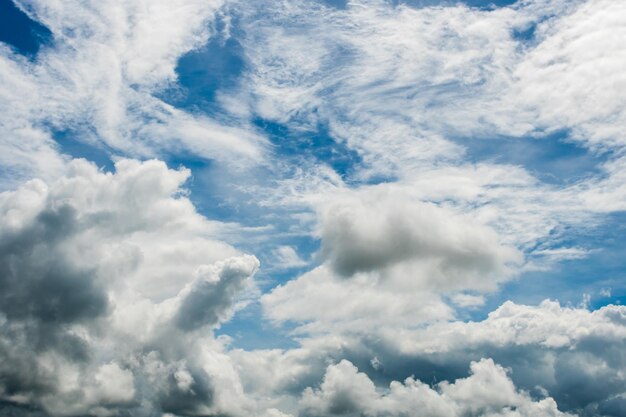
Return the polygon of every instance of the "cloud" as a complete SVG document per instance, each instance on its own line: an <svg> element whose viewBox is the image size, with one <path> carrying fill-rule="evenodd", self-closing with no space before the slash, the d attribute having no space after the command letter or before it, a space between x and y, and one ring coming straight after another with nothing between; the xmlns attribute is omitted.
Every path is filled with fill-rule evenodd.
<svg viewBox="0 0 626 417"><path fill-rule="evenodd" d="M475 113L480 111L474 103L507 83L509 69L518 58L517 42L510 36L516 27L526 24L528 17L509 8L485 11L463 7L426 7L416 8L379 1L349 2L346 8L338 9L324 7L314 2L293 2L288 6L274 5L269 19L264 8L243 8L243 24L251 29L242 43L251 62L250 74L242 88L251 92L251 105L264 117L312 129L318 122L327 124L333 139L357 151L363 162L357 169L362 176L401 176L437 161L455 160L463 155L462 148L445 137L453 125L466 132L481 126Z"/></svg>
<svg viewBox="0 0 626 417"><path fill-rule="evenodd" d="M393 319L384 324L366 315L368 327L360 323L328 333L311 332L309 336L301 335L299 348L284 350L271 350L247 352L236 350L230 354L242 369L242 381L250 392L262 396L294 395L309 387L316 386L323 376L322 370L330 363L338 363L345 359L359 368L364 376L346 386L361 386L366 374L380 395L392 381L402 381L409 377L425 384L444 381L451 383L465 377L468 364L488 358L510 370L508 377L520 391L525 391L534 399L549 396L553 398L561 411L586 416L602 415L600 410L619 409L624 392L624 360L622 352L626 335L626 309L622 306L607 306L592 312L584 308L563 307L558 302L546 301L537 306L520 305L508 301L490 313L486 319L478 322L450 320L427 324L411 328L405 325L401 328L395 327ZM379 309L379 316L394 317L383 309ZM382 401L378 412L385 414ZM329 310L327 306L321 304L319 310ZM472 401L466 400L463 405L470 407ZM327 323L321 328L334 328ZM341 310L341 304L337 303L336 309ZM355 401L360 405L368 402Z"/></svg>
<svg viewBox="0 0 626 417"><path fill-rule="evenodd" d="M29 65L26 60L18 61L4 59L5 55L10 53L6 47L0 44L0 117L2 121L0 125L0 132L2 139L0 143L0 161L3 175L0 184L2 190L11 189L32 176L53 175L60 175L63 171L65 160L57 151L57 146L50 134L40 127L29 122L29 115L34 104L39 101L37 85L32 74L22 68Z"/></svg>
<svg viewBox="0 0 626 417"><path fill-rule="evenodd" d="M67 168L68 175L50 183L32 179L16 190L0 194L0 325L2 332L0 339L0 397L5 404L30 406L54 415L107 415L125 410L138 416L160 411L189 415L225 413L242 413L247 406L240 389L236 372L229 366L222 342L213 338L211 330L229 317L237 301L252 284L251 279L260 264L254 256L244 255L217 239L223 226L199 215L181 188L190 173L186 170L170 170L160 161L119 160L113 173L104 173L85 160L73 160Z"/></svg>
<svg viewBox="0 0 626 417"><path fill-rule="evenodd" d="M285 269L301 267L308 265L305 260L301 259L295 249L291 246L282 245L277 248L272 252L276 260L277 265L281 268Z"/></svg>
<svg viewBox="0 0 626 417"><path fill-rule="evenodd" d="M178 296L180 302L175 320L178 326L185 330L192 330L209 325L215 325L226 318L225 314L234 302L237 295L244 289L247 278L254 274L259 265L258 260L250 255L245 257L231 258L227 261L201 268L197 272L198 278L181 291Z"/></svg>
<svg viewBox="0 0 626 417"><path fill-rule="evenodd" d="M328 8L316 2L296 2L259 7L240 4L235 13L247 35L239 38L249 64L233 99L248 95L242 104L251 107L259 115L289 127L292 132L316 132L322 125L339 153L353 152L358 158L343 175L339 188L368 188L369 183L390 182L411 198L443 204L481 218L480 222L495 229L503 242L527 252L536 249L546 255L532 260L537 264L563 259L559 231L568 227L590 228L604 220L601 214L624 208L623 172L618 140L605 135L600 148L616 152L612 155L596 155L590 133L583 130L583 118L561 111L558 118L548 117L555 108L572 109L580 106L574 96L580 77L560 76L559 102L551 102L557 95L535 93L548 90L549 78L561 72L550 69L549 56L561 55L575 73L585 74L585 85L595 97L606 83L619 83L622 71L613 71L600 81L594 72L585 71L584 49L574 40L583 37L591 42L609 35L610 30L596 29L588 36L585 21L606 18L610 27L615 21L593 2L520 2L510 7L483 9L460 5L392 4L382 1L349 2L344 8ZM548 134L566 130L566 140L590 149L580 151L598 159L594 172L581 173L558 184L545 183L545 173L530 160L523 166L502 156L497 159L471 151L477 142L500 144L501 137L517 138L523 150L526 141L559 141ZM323 161L303 174L258 191L277 207L289 204L319 208L318 198L334 199L338 182L321 168L332 169ZM593 120L606 124L606 129L619 130L619 98L611 98L609 107L616 118L598 117ZM595 48L603 54L620 55L610 39ZM333 264L349 275L353 268L337 259ZM617 17L622 6L613 5ZM610 59L612 69L619 59ZM564 42L572 47L556 47ZM373 263L377 256L366 256Z"/></svg>
<svg viewBox="0 0 626 417"><path fill-rule="evenodd" d="M394 328L405 326L414 326L428 321L452 318L453 311L442 301L438 294L427 291L409 292L392 283L381 282L376 276L362 275L349 280L339 277L326 267L322 266L304 274L297 278L277 287L260 298L266 316L275 322L291 322L299 324L299 333L316 333L365 331L373 326L390 326Z"/></svg>
<svg viewBox="0 0 626 417"><path fill-rule="evenodd" d="M415 287L442 289L461 288L491 288L493 283L506 278L509 264L519 263L521 259L519 252L500 243L495 232L471 219L437 205L412 200L403 193L381 186L342 196L338 194L320 209L320 234L322 242L322 254L337 274L348 277L360 272L380 271L408 275L402 282L418 281Z"/></svg>
<svg viewBox="0 0 626 417"><path fill-rule="evenodd" d="M469 377L457 380L451 383L443 382L432 387L410 377L403 382L393 381L386 392L382 394L377 391L373 382L348 361L344 360L337 364L328 367L319 389L306 389L300 403L306 416L346 415L351 416L402 416L409 415L419 410L420 415L432 417L477 415L475 416L543 416L547 417L566 416L570 414L560 412L555 401L550 397L535 401L525 392L517 390L504 369L488 358L470 364L471 372Z"/></svg>
<svg viewBox="0 0 626 417"><path fill-rule="evenodd" d="M624 146L620 125L624 123L626 115L623 110L625 106L624 97L617 92L626 84L624 50L617 40L625 30L618 22L626 11L624 4L603 0L595 0L582 3L566 15L551 24L543 23L538 26L537 33L540 43L526 54L513 71L514 81L510 92L503 98L537 118L531 122L537 128L543 126L549 129L572 128L577 132L574 137L592 148L610 149Z"/></svg>
<svg viewBox="0 0 626 417"><path fill-rule="evenodd" d="M34 176L61 176L65 160L53 138L59 134L102 150L107 154L149 158L171 153L191 152L206 159L227 160L239 166L259 163L263 158L265 140L242 123L228 123L199 114L195 115L173 107L161 99L159 94L176 80L176 64L182 55L204 44L210 36L218 34L213 24L222 1L189 1L174 5L169 2L113 2L105 5L99 2L50 3L33 0L18 3L24 10L51 30L55 42L41 50L35 60L29 61L5 47L0 48L0 87L2 131L3 166L22 180Z"/></svg>
<svg viewBox="0 0 626 417"><path fill-rule="evenodd" d="M468 294L459 293L461 294L456 294L451 297L453 303L458 306L462 308L476 308L481 306L485 304L485 299L483 296Z"/></svg>
<svg viewBox="0 0 626 417"><path fill-rule="evenodd" d="M504 135L517 137L566 129L574 130L572 139L592 148L605 150L623 146L620 137L624 104L618 88L624 83L622 49L615 35L624 29L618 25L625 6L609 0L562 2L518 2L509 7L473 8L458 4L403 3L394 5L387 1L351 1L343 8L327 8L316 2L293 2L288 6L275 4L269 17L265 8L243 7L244 24L253 30L242 40L252 67L245 87L252 92L251 102L264 117L311 127L320 122L327 123L334 139L358 151L363 160L362 173L374 176L384 174L406 175L434 162L453 161L462 158L464 142L459 146L449 139ZM596 71L588 70L601 61ZM582 97L592 100L591 107Z"/></svg>
<svg viewBox="0 0 626 417"><path fill-rule="evenodd" d="M494 291L499 284L512 278L523 260L520 252L513 247L503 244L495 231L470 215L463 215L442 205L422 201L399 189L386 184L353 190L339 190L319 196L313 203L317 208L319 223L316 234L321 238L320 256L323 265L273 289L261 297L266 316L274 321L299 323L302 332L357 331L368 329L373 325L398 328L431 321L451 318L454 311L441 299L443 295L465 290L484 292Z"/></svg>
<svg viewBox="0 0 626 417"><path fill-rule="evenodd" d="M477 416L619 416L624 414L624 307L607 306L592 312L547 301L535 307L506 302L479 322L460 322L455 308L473 308L487 303L487 294L525 270L545 270L554 262L593 255L593 249L564 235L594 228L608 213L626 208L622 151L624 58L618 38L624 5L606 0L558 2L541 0L491 8L365 0L354 0L337 9L317 2L164 1L62 2L23 0L18 5L50 29L55 40L30 61L0 45L0 188L10 190L0 195L0 413L11 415L213 415L246 416L408 415L422 409L426 415ZM213 38L218 42L235 37L245 64L232 89L216 92L215 113L177 108L162 97L170 87L176 88L178 59ZM211 221L198 213L183 186L191 171L168 169L164 163L121 158L177 157L182 154L210 160L215 186L257 208L246 218L279 224L257 229L251 243L238 225ZM508 139L550 141L560 131L596 166L561 182L546 182L533 161L516 162L471 152L474 141ZM231 338L213 334L239 307L258 296L267 320L286 325L298 348L243 351L230 347ZM253 280L260 261L223 242L228 239L268 255L281 281L290 268L312 267L260 296ZM68 149L54 138L63 135L103 150L117 163L111 173L61 153ZM332 158L291 147L302 135L315 144L322 129ZM346 169L332 168L335 154L351 156ZM309 258L295 250L318 243L321 250ZM255 316L251 332L275 331ZM273 146L259 133L265 124Z"/></svg>

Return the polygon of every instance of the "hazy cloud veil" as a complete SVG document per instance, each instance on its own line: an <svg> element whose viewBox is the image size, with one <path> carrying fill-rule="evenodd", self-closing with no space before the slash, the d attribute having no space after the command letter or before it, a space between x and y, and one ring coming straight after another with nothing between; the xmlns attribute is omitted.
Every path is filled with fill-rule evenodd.
<svg viewBox="0 0 626 417"><path fill-rule="evenodd" d="M626 3L609 0L448 1L444 0L281 0L87 1L0 0L0 94L0 414L8 416L451 417L626 417L626 259L625 255L626 165Z"/></svg>

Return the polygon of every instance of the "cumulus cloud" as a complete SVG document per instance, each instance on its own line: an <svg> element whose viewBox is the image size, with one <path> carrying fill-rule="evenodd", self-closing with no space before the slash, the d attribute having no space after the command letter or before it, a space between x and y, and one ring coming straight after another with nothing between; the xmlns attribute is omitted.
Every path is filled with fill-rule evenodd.
<svg viewBox="0 0 626 417"><path fill-rule="evenodd" d="M449 319L454 315L452 309L444 303L437 293L426 291L408 291L392 283L381 282L377 277L370 275L362 275L349 280L339 277L326 267L322 266L310 271L262 296L261 300L266 316L275 322L291 322L299 324L299 332L314 333L366 331L374 326L390 326L394 328L405 326L413 326L434 320Z"/></svg>
<svg viewBox="0 0 626 417"><path fill-rule="evenodd" d="M393 392L393 381L413 380L428 384L446 381L471 388L474 382L458 383L466 377L469 364L488 357L510 371L508 377L517 388L517 392L527 392L534 400L548 396L553 398L561 411L582 416L618 415L621 407L625 384L623 351L626 338L626 309L622 306L607 306L592 312L583 308L565 307L554 301L545 301L536 307L506 302L479 322L448 321L401 329L388 324L382 325L370 319L374 325L368 328L354 328L352 332L319 335L315 333L300 340L301 346L295 349L248 352L237 350L230 353L244 371L241 376L245 387L261 396L290 392L294 395L321 382L320 390L307 391L317 414L329 412L331 395L323 390L334 392L329 384L324 385L322 369L346 359L357 366L364 374L337 390L338 400L347 397L343 404L380 404L375 407L350 411L367 415L383 414L387 404L380 393ZM376 395L366 401L352 401L350 386L375 386ZM464 407L472 407L470 397L458 400ZM497 398L491 392L483 398ZM353 398L361 398L362 388Z"/></svg>
<svg viewBox="0 0 626 417"><path fill-rule="evenodd" d="M301 400L301 405L306 416L346 415L351 416L403 416L412 414L419 410L420 415L432 417L477 415L475 416L528 416L554 417L572 415L558 411L555 401L549 397L534 402L527 393L517 390L504 369L488 358L470 364L471 373L469 377L457 380L451 383L443 382L432 387L410 377L403 382L393 381L386 392L381 394L366 374L362 373L351 363L345 360L328 367L319 389L306 389Z"/></svg>
<svg viewBox="0 0 626 417"><path fill-rule="evenodd" d="M68 168L69 174L51 183L33 179L16 190L0 194L0 285L1 291L0 324L2 331L0 354L2 358L0 392L3 402L39 408L54 415L108 414L128 410L136 415L161 411L189 415L240 412L247 405L231 405L241 394L236 373L230 367L221 342L212 337L211 329L229 317L238 298L251 284L250 278L260 265L255 257L241 254L230 246L217 240L222 226L201 216L182 192L181 186L190 174L187 170L170 170L160 161L118 160L115 173L104 173L86 161L76 159Z"/></svg>
<svg viewBox="0 0 626 417"><path fill-rule="evenodd" d="M319 223L317 232L321 239L320 257L323 265L275 288L260 299L268 317L279 322L290 321L304 324L301 330L320 332L335 330L353 331L367 329L374 324L393 327L410 326L433 320L450 319L453 315L452 309L446 305L441 296L457 291L468 290L483 292L494 291L498 285L514 276L515 269L522 263L523 257L518 250L503 243L495 231L475 217L461 214L443 206L422 201L386 185L352 191L337 191L317 201Z"/></svg>
<svg viewBox="0 0 626 417"><path fill-rule="evenodd" d="M343 276L350 276L360 272L383 271L406 275L402 282L420 281L415 287L430 288L487 288L507 276L507 265L522 261L519 252L500 243L496 233L467 216L463 216L437 205L411 200L402 193L380 187L333 198L321 208L320 223L322 246L322 256L327 259L335 272Z"/></svg>
<svg viewBox="0 0 626 417"><path fill-rule="evenodd" d="M177 309L176 322L178 326L186 330L191 330L210 325L215 325L228 316L224 315L234 302L236 297L244 288L246 281L255 271L258 266L258 261L252 256L247 257L231 258L224 262L201 268L198 272L198 278L179 293L180 304Z"/></svg>

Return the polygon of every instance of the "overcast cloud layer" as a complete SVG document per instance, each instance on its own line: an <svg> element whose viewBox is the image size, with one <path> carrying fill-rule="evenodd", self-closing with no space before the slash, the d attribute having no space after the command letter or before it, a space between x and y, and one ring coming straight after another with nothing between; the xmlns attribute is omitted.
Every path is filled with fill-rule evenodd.
<svg viewBox="0 0 626 417"><path fill-rule="evenodd" d="M0 0L0 63L0 415L15 416L444 417L626 417L626 266L624 214L626 207L626 3L613 0L448 1L444 0L282 0L86 1Z"/></svg>

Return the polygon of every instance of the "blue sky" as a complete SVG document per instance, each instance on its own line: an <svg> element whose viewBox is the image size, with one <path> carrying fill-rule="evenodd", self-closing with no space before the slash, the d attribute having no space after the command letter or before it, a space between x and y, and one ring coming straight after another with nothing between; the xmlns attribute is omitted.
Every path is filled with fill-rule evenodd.
<svg viewBox="0 0 626 417"><path fill-rule="evenodd" d="M48 2L0 0L0 137L0 293L0 360L17 366L0 368L0 410L17 415L211 415L281 417L408 415L405 408L434 410L430 415L531 416L620 416L626 409L624 363L626 272L624 224L626 206L625 51L620 42L626 7L610 0L453 1L329 0L249 3L237 0L169 2Z"/></svg>

